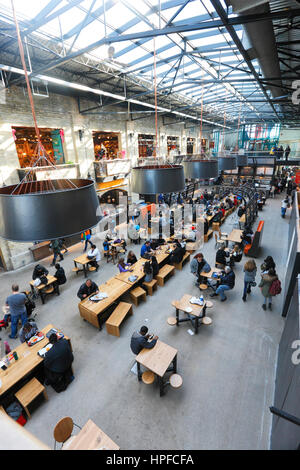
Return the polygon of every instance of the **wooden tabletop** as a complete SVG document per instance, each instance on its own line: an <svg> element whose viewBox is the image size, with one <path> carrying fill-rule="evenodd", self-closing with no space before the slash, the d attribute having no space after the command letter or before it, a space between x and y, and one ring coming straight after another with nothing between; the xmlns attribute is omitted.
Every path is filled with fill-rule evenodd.
<svg viewBox="0 0 300 470"><path fill-rule="evenodd" d="M143 271L143 266L147 260L143 258L140 258L137 262L130 266L130 269L132 269L132 272L122 272L115 276L115 279L121 281L130 285L132 285L141 280L145 275ZM129 276L137 276L137 280L133 283L129 281Z"/></svg>
<svg viewBox="0 0 300 470"><path fill-rule="evenodd" d="M178 351L174 348L159 340L158 339L156 345L152 349L148 349L144 348L136 357L136 361L138 362L149 370L153 372L158 376L163 377Z"/></svg>
<svg viewBox="0 0 300 470"><path fill-rule="evenodd" d="M71 443L67 446L65 450L118 450L121 448L105 434L90 418L77 435L73 438Z"/></svg>
<svg viewBox="0 0 300 470"><path fill-rule="evenodd" d="M189 294L185 294L180 300L174 301L172 303L173 306L178 309L184 312L197 317L202 316L203 309L204 305L202 306L190 303L190 300L193 296ZM190 309L188 308L192 308L192 312L187 312L186 309Z"/></svg>
<svg viewBox="0 0 300 470"><path fill-rule="evenodd" d="M48 282L45 286L45 284L41 284L38 286L36 286L35 287L33 279L31 282L30 280L30 284L33 288L34 287L39 290L40 290L57 281L57 278L49 274L47 276Z"/></svg>
<svg viewBox="0 0 300 470"><path fill-rule="evenodd" d="M230 241L237 243L241 243L241 236L243 232L242 230L237 229L233 229L231 233L228 235L227 240Z"/></svg>
<svg viewBox="0 0 300 470"><path fill-rule="evenodd" d="M90 261L94 259L96 257L94 257L91 259L90 260L87 256L87 254L83 254L74 259L74 262L84 265L88 263Z"/></svg>
<svg viewBox="0 0 300 470"><path fill-rule="evenodd" d="M169 244L167 245L163 245L156 250L155 253L154 253L157 260L157 263L160 264L167 259L170 255L168 252L169 249L173 249L173 244Z"/></svg>
<svg viewBox="0 0 300 470"><path fill-rule="evenodd" d="M9 367L4 371L0 367L0 379L2 383L0 390L0 396L1 396L19 381L29 373L39 364L43 361L43 358L38 355L37 352L49 343L49 339L46 337L46 333L52 328L56 328L50 324L44 328L40 331L45 334L45 338L33 346L29 347L26 342L20 345L11 352L16 351L19 359L17 361L13 360ZM67 337L64 338L68 339Z"/></svg>
<svg viewBox="0 0 300 470"><path fill-rule="evenodd" d="M106 283L99 285L99 292L103 292L107 293L108 297L103 299L98 302L93 302L87 298L83 300L79 303L79 311L81 307L96 315L98 315L107 308L114 302L118 299L126 292L131 288L126 282L122 282L114 277L109 279ZM94 295L93 293L89 298Z"/></svg>
<svg viewBox="0 0 300 470"><path fill-rule="evenodd" d="M244 214L239 218L239 222L242 223L246 223L246 214Z"/></svg>
<svg viewBox="0 0 300 470"><path fill-rule="evenodd" d="M218 268L214 268L212 269L208 272L204 272L204 271L201 272L201 276L208 278L210 278L215 279L213 278L212 278L212 274L215 272L219 274L221 274L222 270Z"/></svg>

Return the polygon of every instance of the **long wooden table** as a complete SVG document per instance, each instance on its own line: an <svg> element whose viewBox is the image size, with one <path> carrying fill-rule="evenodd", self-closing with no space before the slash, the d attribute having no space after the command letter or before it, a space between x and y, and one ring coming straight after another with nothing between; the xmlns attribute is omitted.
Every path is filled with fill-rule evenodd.
<svg viewBox="0 0 300 470"><path fill-rule="evenodd" d="M90 299L94 294L83 300L78 304L80 315L84 319L101 330L103 324L109 316L103 313L108 310L120 297L130 290L131 286L127 283L119 280L114 277L99 286L99 292L107 293L108 297L96 302L91 301Z"/></svg>
<svg viewBox="0 0 300 470"><path fill-rule="evenodd" d="M115 280L116 279L132 286L139 282L140 281L145 277L145 272L144 274L143 267L144 265L147 260L143 258L140 258L137 262L130 266L131 272L122 272L115 276ZM132 276L137 276L137 277L136 281L132 282L128 278Z"/></svg>
<svg viewBox="0 0 300 470"><path fill-rule="evenodd" d="M112 439L107 436L90 418L77 435L73 438L71 443L64 450L119 450L120 448Z"/></svg>
<svg viewBox="0 0 300 470"><path fill-rule="evenodd" d="M5 371L0 368L0 378L1 382L0 393L0 401L4 394L5 394L20 381L42 363L44 359L37 354L39 350L46 346L50 342L46 335L54 326L50 324L40 331L45 335L45 338L33 346L29 347L26 342L20 345L11 352L16 351L18 356L18 361L14 360ZM66 336L64 337L70 341L70 339Z"/></svg>
<svg viewBox="0 0 300 470"><path fill-rule="evenodd" d="M227 236L227 241L231 241L235 243L241 243L241 238L243 231L238 229L233 229L231 233Z"/></svg>
<svg viewBox="0 0 300 470"><path fill-rule="evenodd" d="M47 277L48 283L46 284L41 284L38 286L34 286L34 281L30 281L31 292L32 291L33 293L36 288L38 292L43 304L45 303L45 297L51 293L49 293L45 292L45 290L48 286L51 287L53 283L53 285L54 291L52 291L58 295L59 295L59 286L57 282L57 278L49 274L45 277Z"/></svg>
<svg viewBox="0 0 300 470"><path fill-rule="evenodd" d="M178 351L174 348L159 340L158 339L156 345L152 349L148 349L144 348L136 357L138 376L138 380L141 381L141 375L140 364L146 368L151 371L158 376L160 392L160 396L164 395L164 387L163 378L166 372L172 371L173 373L177 373L177 355ZM170 364L172 365L170 369Z"/></svg>

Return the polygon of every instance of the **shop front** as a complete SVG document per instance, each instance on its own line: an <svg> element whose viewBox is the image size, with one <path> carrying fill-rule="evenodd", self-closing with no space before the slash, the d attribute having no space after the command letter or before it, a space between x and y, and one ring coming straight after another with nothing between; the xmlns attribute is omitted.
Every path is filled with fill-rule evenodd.
<svg viewBox="0 0 300 470"><path fill-rule="evenodd" d="M112 160L121 157L120 133L109 132L99 131L93 131L92 135L93 135L94 150L95 156L95 161L99 161L103 159Z"/></svg>
<svg viewBox="0 0 300 470"><path fill-rule="evenodd" d="M194 155L192 154L196 153L195 145L196 139L191 137L188 137L187 140L187 148L186 150L188 155Z"/></svg>
<svg viewBox="0 0 300 470"><path fill-rule="evenodd" d="M169 157L172 157L180 154L180 150L179 137L177 136L167 136L167 152Z"/></svg>
<svg viewBox="0 0 300 470"><path fill-rule="evenodd" d="M138 137L138 148L139 158L145 158L149 157L156 156L155 141L155 136L153 135L139 134Z"/></svg>

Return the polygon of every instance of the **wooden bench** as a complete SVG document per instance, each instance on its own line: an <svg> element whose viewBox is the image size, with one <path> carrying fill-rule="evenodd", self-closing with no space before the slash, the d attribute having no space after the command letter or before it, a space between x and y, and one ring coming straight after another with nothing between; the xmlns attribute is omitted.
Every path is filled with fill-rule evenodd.
<svg viewBox="0 0 300 470"><path fill-rule="evenodd" d="M48 400L48 397L44 386L35 378L31 380L23 387L17 392L16 391L15 396L20 403L23 407L29 419L31 416L28 409L28 405L33 402L35 398L37 398L42 392L46 400Z"/></svg>
<svg viewBox="0 0 300 470"><path fill-rule="evenodd" d="M213 230L209 229L206 235L204 235L204 242L208 242L210 238L211 238L213 234Z"/></svg>
<svg viewBox="0 0 300 470"><path fill-rule="evenodd" d="M183 257L181 261L182 262L176 263L174 263L174 265L177 270L182 270L183 266L186 262L190 260L190 253L186 252Z"/></svg>
<svg viewBox="0 0 300 470"><path fill-rule="evenodd" d="M115 336L120 337L120 332L119 328L121 324L128 314L133 316L133 313L132 304L124 302L120 302L116 309L113 312L108 319L105 324L107 333Z"/></svg>
<svg viewBox="0 0 300 470"><path fill-rule="evenodd" d="M130 296L132 300L136 307L137 305L138 307L138 302L141 297L145 302L146 300L146 291L140 287L136 287L136 288L130 291Z"/></svg>
<svg viewBox="0 0 300 470"><path fill-rule="evenodd" d="M154 279L150 282L143 282L143 288L144 286L147 290L148 295L152 296L154 291L157 289L157 281L158 280Z"/></svg>
<svg viewBox="0 0 300 470"><path fill-rule="evenodd" d="M164 286L164 283L167 277L169 276L173 276L175 272L175 267L170 265L166 264L160 270L157 276L156 275L156 279L158 282L159 286Z"/></svg>
<svg viewBox="0 0 300 470"><path fill-rule="evenodd" d="M192 253L196 251L198 246L198 243L196 242L187 242L186 246L186 250L187 252Z"/></svg>

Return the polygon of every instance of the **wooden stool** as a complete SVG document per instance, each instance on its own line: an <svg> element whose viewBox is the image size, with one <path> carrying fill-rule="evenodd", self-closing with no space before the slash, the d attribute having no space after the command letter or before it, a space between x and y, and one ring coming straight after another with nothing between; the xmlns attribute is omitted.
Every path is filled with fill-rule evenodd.
<svg viewBox="0 0 300 470"><path fill-rule="evenodd" d="M202 323L205 325L211 325L212 323L212 319L209 317L205 316L204 318L203 316Z"/></svg>
<svg viewBox="0 0 300 470"><path fill-rule="evenodd" d="M92 272L96 270L96 267L92 266L90 266L89 268L89 272L90 271Z"/></svg>
<svg viewBox="0 0 300 470"><path fill-rule="evenodd" d="M205 284L200 284L199 287L201 290L205 290L209 287Z"/></svg>
<svg viewBox="0 0 300 470"><path fill-rule="evenodd" d="M71 270L74 272L78 273L79 269L78 267L75 267Z"/></svg>
<svg viewBox="0 0 300 470"><path fill-rule="evenodd" d="M142 379L143 383L147 384L152 384L154 382L155 378L155 374L153 372L149 371L144 371L142 375Z"/></svg>
<svg viewBox="0 0 300 470"><path fill-rule="evenodd" d="M33 401L36 397L42 393L47 401L48 399L47 394L44 386L35 378L34 378L29 382L17 392L16 391L15 396L20 403L24 408L28 418L32 418L28 410L28 405L33 402Z"/></svg>
<svg viewBox="0 0 300 470"><path fill-rule="evenodd" d="M44 292L47 294L53 293L54 292L54 288L53 286L49 286L49 287L44 289Z"/></svg>
<svg viewBox="0 0 300 470"><path fill-rule="evenodd" d="M175 326L177 323L176 317L168 317L167 322L170 326Z"/></svg>
<svg viewBox="0 0 300 470"><path fill-rule="evenodd" d="M172 374L169 379L169 382L172 387L176 389L181 387L183 383L183 381L182 377L178 374Z"/></svg>
<svg viewBox="0 0 300 470"><path fill-rule="evenodd" d="M132 300L136 307L138 305L139 298L142 298L145 302L146 300L146 291L140 287L137 287L131 291L130 292L130 296Z"/></svg>
<svg viewBox="0 0 300 470"><path fill-rule="evenodd" d="M205 301L206 307L208 308L212 308L213 306L213 302L212 302L208 300L209 301Z"/></svg>

